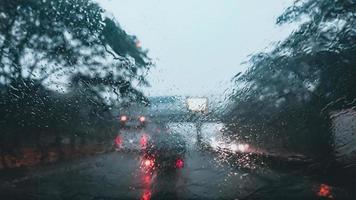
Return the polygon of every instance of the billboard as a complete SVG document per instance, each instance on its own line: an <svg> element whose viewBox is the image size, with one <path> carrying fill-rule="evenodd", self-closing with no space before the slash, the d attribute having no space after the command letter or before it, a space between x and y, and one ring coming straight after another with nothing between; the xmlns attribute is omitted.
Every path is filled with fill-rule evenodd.
<svg viewBox="0 0 356 200"><path fill-rule="evenodd" d="M207 112L208 108L208 99L204 97L189 97L186 99L186 103L188 110L195 112L200 112L204 113Z"/></svg>

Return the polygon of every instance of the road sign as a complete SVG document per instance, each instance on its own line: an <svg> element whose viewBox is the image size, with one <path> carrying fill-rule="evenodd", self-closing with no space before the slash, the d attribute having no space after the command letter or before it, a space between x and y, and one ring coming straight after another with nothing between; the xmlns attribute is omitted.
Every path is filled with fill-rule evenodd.
<svg viewBox="0 0 356 200"><path fill-rule="evenodd" d="M188 110L195 112L197 112L206 113L208 109L208 99L204 97L189 97L186 99L186 103Z"/></svg>

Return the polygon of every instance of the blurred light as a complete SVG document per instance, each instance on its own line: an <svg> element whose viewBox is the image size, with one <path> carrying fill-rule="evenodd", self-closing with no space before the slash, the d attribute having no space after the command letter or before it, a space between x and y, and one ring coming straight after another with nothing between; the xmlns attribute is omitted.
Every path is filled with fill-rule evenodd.
<svg viewBox="0 0 356 200"><path fill-rule="evenodd" d="M176 165L175 163L176 168L180 168L179 169L184 167L184 161L181 159L177 159L176 161Z"/></svg>
<svg viewBox="0 0 356 200"><path fill-rule="evenodd" d="M143 162L144 167L147 168L152 168L154 164L154 161L150 159L145 159Z"/></svg>
<svg viewBox="0 0 356 200"><path fill-rule="evenodd" d="M150 166L151 165L151 161L149 160L145 160L145 166Z"/></svg>
<svg viewBox="0 0 356 200"><path fill-rule="evenodd" d="M127 116L124 115L120 117L120 121L124 121L122 122L127 121L128 117L127 119Z"/></svg>
<svg viewBox="0 0 356 200"><path fill-rule="evenodd" d="M249 146L248 144L239 144L238 143L237 148L240 152L246 152L248 150Z"/></svg>
<svg viewBox="0 0 356 200"><path fill-rule="evenodd" d="M115 144L118 146L122 144L122 139L120 135L118 135L115 139Z"/></svg>
<svg viewBox="0 0 356 200"><path fill-rule="evenodd" d="M150 184L151 178L150 174L145 174L147 175L144 175L143 179L143 183L146 185Z"/></svg>
<svg viewBox="0 0 356 200"><path fill-rule="evenodd" d="M145 122L146 120L146 118L144 116L140 116L139 119L140 122Z"/></svg>
<svg viewBox="0 0 356 200"><path fill-rule="evenodd" d="M325 184L321 184L318 192L317 195L321 197L333 198L333 196L331 191L331 187Z"/></svg>
<svg viewBox="0 0 356 200"><path fill-rule="evenodd" d="M235 144L231 144L230 149L235 152L236 151L238 151L238 146Z"/></svg>
<svg viewBox="0 0 356 200"><path fill-rule="evenodd" d="M141 200L150 200L151 198L151 191L150 190L146 190L142 195Z"/></svg>
<svg viewBox="0 0 356 200"><path fill-rule="evenodd" d="M143 148L144 147L147 145L147 140L148 140L146 135L142 135L141 139L140 140L140 144Z"/></svg>

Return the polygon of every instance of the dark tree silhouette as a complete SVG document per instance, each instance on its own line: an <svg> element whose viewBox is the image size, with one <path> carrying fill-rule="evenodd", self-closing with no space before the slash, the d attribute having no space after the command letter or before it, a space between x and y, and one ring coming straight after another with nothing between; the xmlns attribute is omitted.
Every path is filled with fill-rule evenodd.
<svg viewBox="0 0 356 200"><path fill-rule="evenodd" d="M16 145L34 145L42 146L47 142L41 143L43 136L55 135L57 146L62 135L78 135L87 138L115 132L115 119L109 109L113 106L119 106L121 101L137 101L147 103L147 100L141 92L134 87L138 84L148 85L144 76L150 65L150 60L147 56L147 52L137 45L137 38L126 33L115 20L105 17L103 9L91 0L1 0L0 5L0 128L0 148L4 151L16 150ZM60 91L56 86L62 86L67 91ZM70 82L67 84L61 85L62 82Z"/></svg>
<svg viewBox="0 0 356 200"><path fill-rule="evenodd" d="M38 1L32 0L28 1L22 0L11 1L3 0L0 5L1 20L0 31L0 38L1 50L0 48L1 70L0 79L2 84L17 84L25 79L33 80L37 83L42 84L51 77L63 74L69 75L78 74L84 75L90 77L104 77L110 74L112 81L124 79L130 80L133 79L144 80L139 73L139 68L146 68L149 63L145 52L136 46L135 37L127 35L112 19L104 18L102 9L96 4L88 0L64 1ZM113 58L109 65L107 59ZM133 57L133 61L129 59ZM117 58L118 62L114 62Z"/></svg>
<svg viewBox="0 0 356 200"><path fill-rule="evenodd" d="M327 0L323 1L305 0L307 1L298 0L277 19L277 25L302 20L300 27L285 40L279 43L271 52L259 53L251 57L250 62L251 66L247 72L234 79L239 88L231 97L232 104L228 113L232 129L256 141L261 145L270 144L275 147L301 152L321 155L332 151L332 126L330 116L330 112L355 106L356 100L356 37L355 30L356 20L354 16L356 12L356 1L349 1Z"/></svg>

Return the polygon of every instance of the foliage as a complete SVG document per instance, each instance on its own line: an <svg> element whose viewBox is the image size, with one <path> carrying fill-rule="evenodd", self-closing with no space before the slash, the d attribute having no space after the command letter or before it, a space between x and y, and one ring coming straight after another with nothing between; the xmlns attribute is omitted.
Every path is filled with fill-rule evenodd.
<svg viewBox="0 0 356 200"><path fill-rule="evenodd" d="M0 79L2 84L9 84L26 78L42 84L47 80L65 76L85 76L89 78L100 78L107 81L125 81L130 82L134 79L145 83L143 76L139 74L139 68L147 68L149 63L145 52L136 47L135 38L126 34L113 20L103 17L103 10L96 4L88 0L62 1L12 0L5 0L0 3L0 45L1 73ZM108 63L108 58L113 57L120 61Z"/></svg>
<svg viewBox="0 0 356 200"><path fill-rule="evenodd" d="M277 45L271 52L259 53L251 57L250 62L251 66L248 71L235 79L239 89L232 95L231 99L233 103L228 114L232 119L229 123L236 123L240 133L257 140L262 138L271 141L270 144L291 150L306 153L321 154L332 151L332 138L331 123L329 113L333 111L354 106L356 101L356 28L356 20L354 16L356 12L356 2L352 0L347 1L335 0L316 1L312 0L298 0L277 19L277 25L301 20L301 25L288 38Z"/></svg>
<svg viewBox="0 0 356 200"><path fill-rule="evenodd" d="M113 106L118 106L121 101L141 101L147 103L147 99L140 91L136 89L134 85L148 85L144 76L150 65L150 60L147 56L147 52L137 45L138 41L135 36L128 35L118 24L115 20L104 17L104 10L90 0L1 0L0 6L0 126L3 131L0 135L0 145L20 143L26 141L35 141L42 135L69 135L98 134L104 132L112 131L115 126L115 119L109 109ZM57 88L64 88L64 92Z"/></svg>

